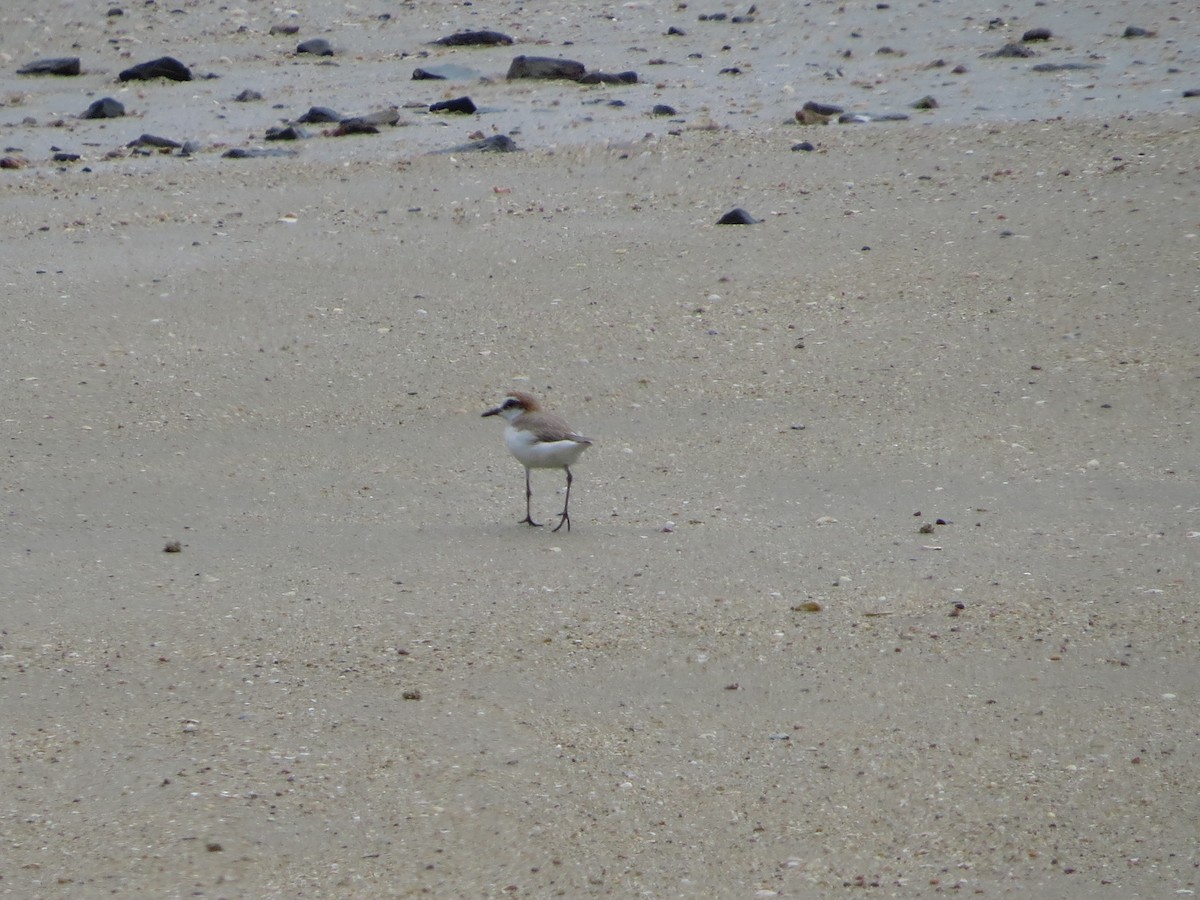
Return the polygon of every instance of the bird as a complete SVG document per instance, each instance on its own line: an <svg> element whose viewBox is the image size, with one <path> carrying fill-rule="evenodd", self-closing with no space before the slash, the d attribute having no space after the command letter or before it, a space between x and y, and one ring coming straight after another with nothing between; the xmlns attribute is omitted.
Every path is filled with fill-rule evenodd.
<svg viewBox="0 0 1200 900"><path fill-rule="evenodd" d="M500 416L506 420L505 441L508 450L525 467L527 515L522 522L538 528L542 524L532 520L530 471L534 468L562 468L566 474L566 496L559 523L552 531L557 532L565 525L570 532L569 500L573 478L570 467L594 441L576 432L562 417L543 409L538 401L528 393L515 391L507 394L501 404L482 413L482 417Z"/></svg>

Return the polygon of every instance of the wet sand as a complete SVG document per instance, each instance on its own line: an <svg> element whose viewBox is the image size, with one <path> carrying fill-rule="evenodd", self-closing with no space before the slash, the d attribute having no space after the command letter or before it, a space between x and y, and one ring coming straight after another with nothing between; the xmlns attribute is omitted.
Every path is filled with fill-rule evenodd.
<svg viewBox="0 0 1200 900"><path fill-rule="evenodd" d="M881 896L1161 897L1197 890L1197 570L1197 121L1173 108L1113 115L802 128L781 118L611 142L522 131L523 154L430 155L401 128L372 139L313 139L296 159L221 160L217 135L195 158L125 156L52 166L33 141L59 139L32 93L33 125L10 125L31 165L0 177L5 216L5 539L0 550L0 704L6 764L0 771L0 893L9 896L829 896L861 887ZM523 526L523 475L485 410L510 388L530 390L598 441L575 469L571 534ZM534 515L549 519L562 501L560 474L534 474ZM764 220L753 227L712 224L733 205Z"/></svg>

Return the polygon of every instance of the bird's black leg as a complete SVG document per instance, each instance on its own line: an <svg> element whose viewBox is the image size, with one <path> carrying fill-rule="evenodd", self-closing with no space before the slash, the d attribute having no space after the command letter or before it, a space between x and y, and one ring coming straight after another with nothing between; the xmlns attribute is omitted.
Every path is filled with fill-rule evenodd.
<svg viewBox="0 0 1200 900"><path fill-rule="evenodd" d="M531 516L531 499L532 493L530 479L530 470L526 467L526 486L527 514L523 522L535 527L540 527L541 523L534 521Z"/></svg>
<svg viewBox="0 0 1200 900"><path fill-rule="evenodd" d="M564 467L566 472L567 482L566 496L563 510L561 516L560 523L551 531L557 532L565 523L569 532L571 529L569 514L569 502L571 486L573 479L569 467Z"/></svg>

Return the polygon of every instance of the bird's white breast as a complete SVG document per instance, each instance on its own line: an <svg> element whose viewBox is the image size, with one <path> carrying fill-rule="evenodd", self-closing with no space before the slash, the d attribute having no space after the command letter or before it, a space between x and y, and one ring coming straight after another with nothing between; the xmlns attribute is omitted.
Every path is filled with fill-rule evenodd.
<svg viewBox="0 0 1200 900"><path fill-rule="evenodd" d="M506 429L505 436L506 446L515 458L525 466L531 468L561 468L574 464L590 443L572 440L540 441L533 432L515 426L511 424Z"/></svg>

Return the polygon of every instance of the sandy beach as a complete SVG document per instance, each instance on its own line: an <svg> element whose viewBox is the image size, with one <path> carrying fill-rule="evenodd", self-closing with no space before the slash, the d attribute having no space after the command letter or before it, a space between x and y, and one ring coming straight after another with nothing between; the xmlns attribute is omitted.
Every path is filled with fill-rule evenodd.
<svg viewBox="0 0 1200 900"><path fill-rule="evenodd" d="M6 15L2 171L4 540L0 542L0 896L23 897L1188 897L1200 888L1200 84L1189 36L1199 26L1166 4L1104 4L1059 55L1112 51L1093 91L1057 81L1061 104L1032 94L1004 112L966 107L988 97L1016 96L1031 76L984 74L979 55L1038 23L1036 6L1017 13L964 3L953 30L869 30L874 3L797 51L787 79L751 78L754 46L781 58L800 16L826 22L834 10L761 5L754 22L724 40L748 79L681 71L686 54L663 43L666 25L704 35L698 15L730 6L631 4L569 22L564 6L322 5L299 11L338 46L339 95L322 94L326 69L292 57L271 61L267 27L286 18L285 9L129 6L121 24L71 5L18 4ZM523 468L504 450L503 427L479 416L512 389L529 391L597 441L574 468L570 532L524 526ZM429 40L465 27L499 27L519 40L470 59L488 78L461 91L505 113L440 124L371 80L390 60L409 68ZM350 113L391 98L408 122L378 134L297 141L293 157L225 159L228 147L264 147L262 131L324 100ZM510 85L495 76L516 52L586 57L590 66L647 71L644 60L669 55L663 86ZM115 72L178 46L186 64L223 77L184 85L142 84L123 95L132 114L98 123L74 118L94 98L121 91ZM852 41L909 40L868 95L829 85L824 66ZM11 75L22 63L72 52L71 41L131 49L84 65L81 82ZM800 126L793 113L809 98L854 109L900 109L910 118L864 125ZM964 61L970 72L943 93L952 110L919 112L906 105L936 87L917 71L928 57ZM535 516L552 522L563 500L560 472L533 473ZM475 134L511 133L521 153L433 153ZM143 131L198 141L191 157L124 146ZM1112 62L1135 20L1155 30L1137 49L1139 77ZM962 22L1008 17L1010 34L988 35ZM252 112L228 99L243 86L268 97ZM652 103L679 102L677 122L647 117ZM734 206L762 221L716 226ZM84 157L51 161L68 143Z"/></svg>

